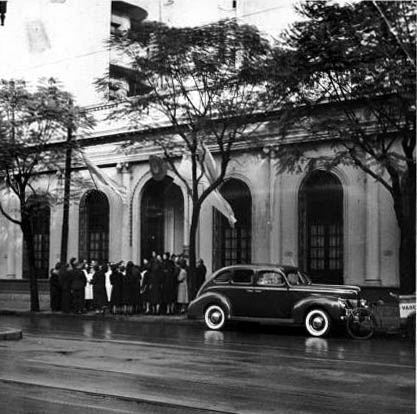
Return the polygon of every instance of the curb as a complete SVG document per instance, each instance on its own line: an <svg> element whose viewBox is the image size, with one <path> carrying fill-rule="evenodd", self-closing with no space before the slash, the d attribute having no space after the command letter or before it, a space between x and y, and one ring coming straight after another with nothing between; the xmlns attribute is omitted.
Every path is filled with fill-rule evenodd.
<svg viewBox="0 0 417 414"><path fill-rule="evenodd" d="M56 317L61 318L80 318L84 320L103 321L113 320L126 322L151 324L156 323L164 323L174 325L187 325L191 326L200 324L200 321L193 319L188 319L187 315L173 315L169 316L165 315L146 315L142 314L126 315L119 314L115 315L108 313L104 315L92 313L79 314L58 312L46 311L35 312L29 311L0 309L0 316L26 316L46 318ZM376 330L375 336L392 338L396 337L401 338L404 336L401 329L385 328L380 328ZM0 336L2 331L0 327Z"/></svg>
<svg viewBox="0 0 417 414"><path fill-rule="evenodd" d="M12 328L0 328L0 340L18 340L22 339L23 335L21 330L16 329Z"/></svg>
<svg viewBox="0 0 417 414"><path fill-rule="evenodd" d="M186 315L175 315L171 316L163 315L145 315L141 314L129 315L125 315L119 314L115 315L108 313L104 315L92 313L77 314L73 313L67 313L46 311L34 312L30 311L8 310L0 310L0 316L33 316L49 318L51 317L66 318L80 318L86 320L102 321L105 320L115 320L146 323L155 323L160 322L183 325L191 325L196 323L196 321L188 319Z"/></svg>

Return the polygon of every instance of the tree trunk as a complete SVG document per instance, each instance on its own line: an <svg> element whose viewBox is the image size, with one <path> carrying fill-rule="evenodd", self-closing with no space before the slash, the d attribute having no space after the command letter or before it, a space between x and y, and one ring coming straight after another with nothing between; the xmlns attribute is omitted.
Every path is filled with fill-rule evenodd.
<svg viewBox="0 0 417 414"><path fill-rule="evenodd" d="M415 222L404 226L400 230L400 247L399 256L400 264L399 262L400 282L400 293L407 294L414 293L416 290L416 263L415 256L416 252L415 231L414 232Z"/></svg>
<svg viewBox="0 0 417 414"><path fill-rule="evenodd" d="M198 203L193 203L193 209L191 223L190 227L189 242L189 273L188 278L189 284L190 300L194 299L196 292L196 239L200 213L201 207L201 203L197 202Z"/></svg>
<svg viewBox="0 0 417 414"><path fill-rule="evenodd" d="M416 253L416 241L415 237L416 219L416 205L415 192L416 188L415 165L400 179L398 174L391 174L393 181L393 189L392 193L394 204L394 209L400 232L399 261L400 293L407 294L415 292L416 274L416 261L415 257Z"/></svg>
<svg viewBox="0 0 417 414"><path fill-rule="evenodd" d="M62 227L61 244L60 260L62 264L65 264L67 261L68 239L69 213L70 189L71 179L71 166L72 150L71 146L72 134L72 129L68 127L67 144L68 146L66 150L65 166L64 185L63 215Z"/></svg>
<svg viewBox="0 0 417 414"><path fill-rule="evenodd" d="M411 168L402 184L401 205L401 213L400 217L397 215L400 231L399 271L400 273L400 292L407 294L416 292L416 235L415 231L416 225L416 202L415 193L416 187L415 166Z"/></svg>
<svg viewBox="0 0 417 414"><path fill-rule="evenodd" d="M27 260L29 269L30 293L30 310L33 312L40 312L39 299L38 286L37 281L37 277L35 265L35 259L34 242L33 238L32 229L29 217L23 213L22 218L21 227L26 247Z"/></svg>

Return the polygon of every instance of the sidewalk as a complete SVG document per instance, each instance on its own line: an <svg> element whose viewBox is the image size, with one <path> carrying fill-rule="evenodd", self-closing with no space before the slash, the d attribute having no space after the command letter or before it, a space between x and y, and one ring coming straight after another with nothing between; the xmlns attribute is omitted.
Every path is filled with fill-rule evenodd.
<svg viewBox="0 0 417 414"><path fill-rule="evenodd" d="M51 316L74 317L78 317L98 320L109 319L119 319L144 322L161 322L187 324L195 323L196 322L188 319L186 314L178 315L147 315L143 314L125 315L120 314L114 315L106 311L105 315L97 314L93 311L87 312L80 315L76 315L72 313L54 312L50 310L49 295L41 294L39 295L40 307L40 312L37 312L36 315L48 317ZM0 293L0 315L29 315L33 313L30 310L30 302L29 295L25 293Z"/></svg>
<svg viewBox="0 0 417 414"><path fill-rule="evenodd" d="M76 317L100 320L107 319L120 319L133 321L137 321L143 323L152 323L157 322L183 324L194 324L199 322L187 319L187 315L150 315L138 314L126 316L124 315L113 315L108 312L103 315L92 312L81 314ZM396 335L400 333L399 307L397 303L387 303L376 308L376 315L378 322L378 332L381 334ZM30 302L28 293L6 292L0 292L0 315L30 315ZM74 317L74 314L67 314L60 312L51 312L49 302L49 295L42 292L39 296L41 312L35 314L47 317L51 316Z"/></svg>

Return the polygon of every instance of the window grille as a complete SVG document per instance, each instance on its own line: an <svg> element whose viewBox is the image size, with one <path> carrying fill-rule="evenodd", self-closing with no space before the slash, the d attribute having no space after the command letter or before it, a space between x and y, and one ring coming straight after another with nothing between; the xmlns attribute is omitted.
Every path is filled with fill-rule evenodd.
<svg viewBox="0 0 417 414"><path fill-rule="evenodd" d="M99 262L104 262L108 261L109 251L109 205L107 197L103 192L96 190L91 190L82 197L80 205L79 226L79 258L89 260L87 261L95 260Z"/></svg>
<svg viewBox="0 0 417 414"><path fill-rule="evenodd" d="M213 207L213 268L217 269L221 267L236 264L251 263L252 211L252 204L250 191L246 184L239 180L231 179L226 182L220 190L221 193L230 204L233 210L237 220L234 228L231 228L226 218Z"/></svg>
<svg viewBox="0 0 417 414"><path fill-rule="evenodd" d="M314 171L305 181L300 189L299 200L299 259L300 267L313 277L314 281L326 283L343 283L343 188L337 177L327 171Z"/></svg>
<svg viewBox="0 0 417 414"><path fill-rule="evenodd" d="M48 278L49 270L49 258L50 236L50 207L46 200L41 200L39 201L34 201L29 208L30 208L30 218L32 230L34 246L35 266L36 278ZM29 266L27 258L27 251L26 244L24 241L23 246L23 278L29 278ZM30 200L27 201L30 205Z"/></svg>

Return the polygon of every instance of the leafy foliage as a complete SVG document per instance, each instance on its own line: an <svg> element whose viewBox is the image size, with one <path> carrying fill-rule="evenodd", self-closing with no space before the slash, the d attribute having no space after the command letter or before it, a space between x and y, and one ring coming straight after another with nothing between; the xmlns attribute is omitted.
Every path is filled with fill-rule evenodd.
<svg viewBox="0 0 417 414"><path fill-rule="evenodd" d="M144 22L139 32L118 33L111 40L112 49L118 51L120 56L128 57L133 77L144 85L147 92L143 95L129 98L110 115L126 118L135 127L145 127L165 125L170 127L169 134L147 134L144 142L137 139L130 144L137 146L156 144L162 151L170 167L187 188L193 203L193 214L190 233L190 265L194 266L195 231L197 227L201 205L208 195L220 185L224 179L233 148L237 142L248 139L254 129L247 126L253 123L253 116L266 112L277 105L286 101L283 95L270 95L271 62L273 58L271 45L254 27L238 24L232 20L224 20L209 25L190 28L176 28L153 22ZM220 156L219 175L203 192L199 186L205 167L206 145L211 145ZM176 167L176 161L183 152L189 154L192 167L192 181L185 179ZM98 85L105 91L109 91L109 83L107 78L99 80Z"/></svg>
<svg viewBox="0 0 417 414"><path fill-rule="evenodd" d="M267 87L270 76L271 46L253 27L239 25L232 21L221 21L206 26L190 28L174 28L153 22L143 24L140 32L119 33L114 36L111 42L111 47L128 57L135 77L147 86L147 94L130 98L110 115L128 118L132 126L169 125L174 128L174 134L147 138L147 143L157 144L162 148L167 160L175 171L174 161L183 150L199 156L192 157L203 166L204 153L201 143L214 144L222 155L222 169L224 173L233 144L244 136L248 135L247 127L251 114L260 113L274 107ZM104 90L109 87L108 79L100 79L99 86Z"/></svg>
<svg viewBox="0 0 417 414"><path fill-rule="evenodd" d="M0 84L0 170L1 188L7 187L15 193L21 202L29 196L28 190L35 195L36 191L33 184L40 172L48 170L60 170L66 149L65 145L59 146L50 144L65 140L67 129L71 124L73 128L86 126L91 123L72 102L71 94L61 90L59 85L51 78L49 81L43 80L35 90L31 91L23 80L10 81L2 80Z"/></svg>
<svg viewBox="0 0 417 414"><path fill-rule="evenodd" d="M75 141L64 145L68 128L74 130L79 127L89 126L91 122L80 109L73 105L71 95L61 89L53 79L41 81L35 89L30 89L23 80L0 81L0 190L6 190L17 198L19 207L20 217L13 216L3 205L0 198L0 211L7 219L20 226L27 249L30 279L31 311L39 311L39 302L35 269L35 261L31 214L33 214L32 206L41 202L50 201L53 194L49 189L50 181L45 179L46 186L39 188L37 184L40 174L48 172L60 171L62 167L68 145L77 146Z"/></svg>
<svg viewBox="0 0 417 414"><path fill-rule="evenodd" d="M384 179L384 173L391 165L402 175L413 161L413 153L415 146L415 49L415 2L361 2L342 6L315 1L303 3L298 9L306 20L297 23L282 37L288 52L278 57L278 65L284 68L283 73L287 81L297 85L298 92L297 101L304 106L298 114L310 132L328 130L333 138L339 138L335 147L340 161L351 162L363 168L391 192L392 186ZM398 148L398 138L402 142Z"/></svg>
<svg viewBox="0 0 417 414"><path fill-rule="evenodd" d="M314 168L318 165L331 168L339 164L355 165L386 188L392 196L397 220L401 231L400 268L405 261L406 273L415 272L415 232L408 230L415 225L415 196L416 84L416 3L411 1L393 2L364 1L341 5L324 1L308 1L298 6L303 20L294 24L281 38L285 52L280 48L275 55L277 65L283 69L277 76L278 83L288 82L297 92L293 97L299 108L292 114L299 127L306 129L313 139L324 139L332 145L333 153L330 157L314 150L315 142L287 145L285 137L277 151L281 170L293 171L302 168Z"/></svg>

